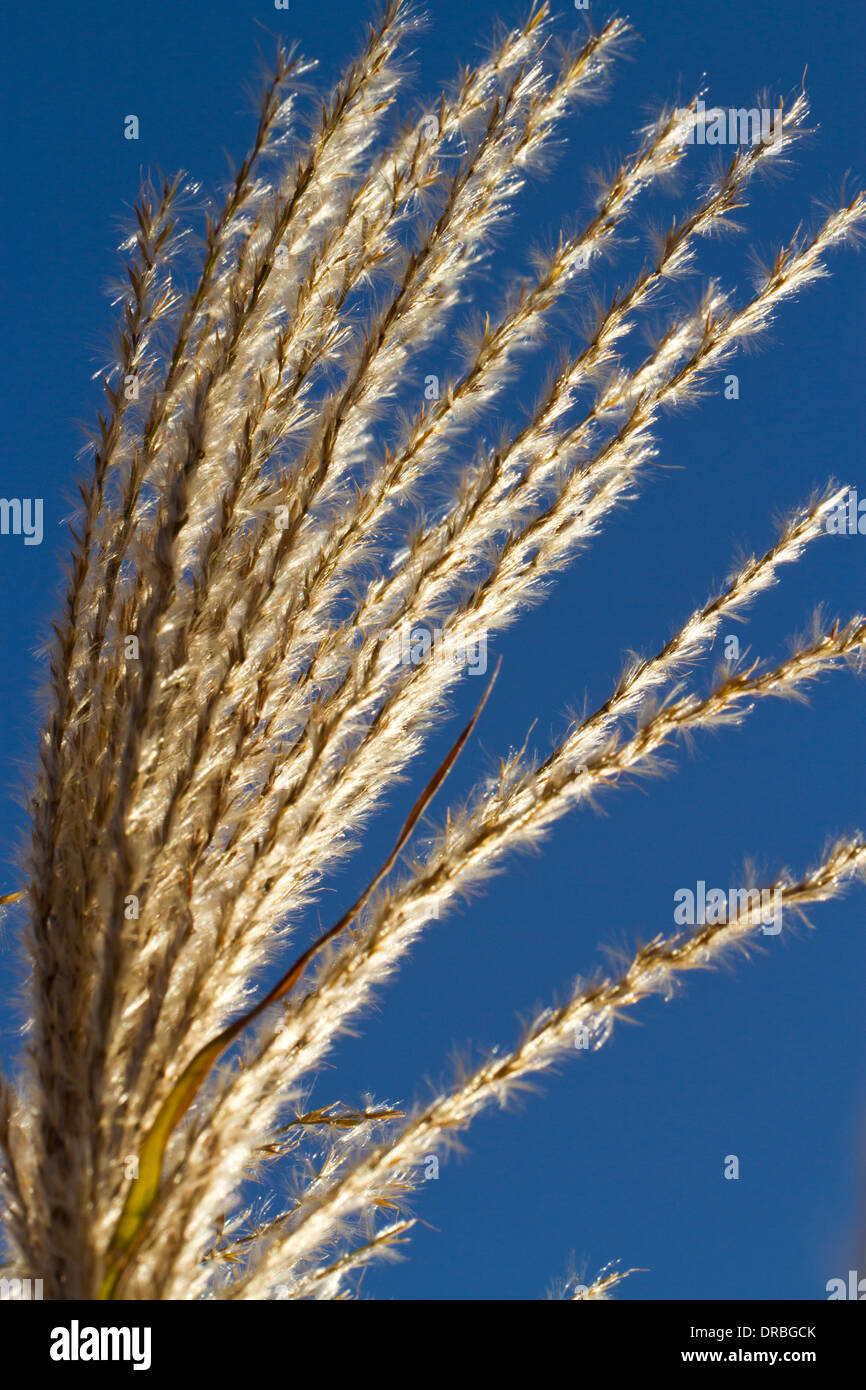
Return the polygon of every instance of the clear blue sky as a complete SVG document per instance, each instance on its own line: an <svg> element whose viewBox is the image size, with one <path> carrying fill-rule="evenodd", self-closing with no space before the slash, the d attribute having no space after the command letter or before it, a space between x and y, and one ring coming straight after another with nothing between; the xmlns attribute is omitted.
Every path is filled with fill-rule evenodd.
<svg viewBox="0 0 866 1390"><path fill-rule="evenodd" d="M468 1134L466 1156L449 1160L419 1194L409 1263L370 1270L363 1291L379 1298L539 1298L573 1256L591 1274L611 1258L646 1269L622 1286L621 1298L823 1298L826 1281L866 1261L866 1066L863 1043L864 893L814 910L815 931L766 938L763 955L724 972L695 975L674 1002L644 1005L599 1054L580 1055L510 1114L487 1113ZM288 13L262 1L47 4L8 7L3 22L4 441L0 495L45 498L45 542L37 548L0 536L0 893L14 886L14 851L25 830L20 794L38 726L39 644L58 602L64 531L83 438L75 421L92 418L112 317L103 289L117 264L118 217L137 195L139 167L183 168L213 191L226 174L225 150L240 159L255 126L245 86L272 42L256 21L299 41L325 85L356 50L365 5L292 0ZM750 854L770 872L814 863L827 835L865 825L863 682L844 672L817 687L809 706L764 703L742 728L700 738L666 780L608 794L601 815L581 811L559 825L539 857L518 859L473 903L430 931L355 1040L343 1044L312 1092L314 1101L411 1101L432 1080L448 1079L453 1045L509 1043L522 1016L604 961L599 948L672 929L673 892L700 879L724 888L737 883ZM567 709L605 699L629 647L653 652L726 575L736 547L764 550L774 535L773 515L799 503L831 473L866 490L862 333L866 260L847 250L833 259L833 277L783 309L765 350L739 360L740 400L725 402L717 379L703 407L664 421L660 470L532 614L494 646L506 656L495 696L448 792L457 797L538 719L533 737L543 749L563 728ZM473 304L495 310L503 280L526 269L528 250L589 210L587 171L634 147L633 129L666 98L690 95L706 72L709 102L748 107L763 86L789 97L806 74L818 130L785 181L755 185L742 236L703 247L701 269L748 293L750 253L768 251L812 215L811 197L835 198L846 170L866 170L862 95L863 5L850 0L821 8L812 1L703 3L630 6L642 42L619 70L606 102L574 117L550 175L527 188ZM819 602L845 618L865 599L866 536L822 540L754 610L743 635L757 656L779 655ZM437 0L416 52L410 95L422 103L517 5ZM369 857L342 875L321 907L326 921L380 858L415 794L405 786L371 832ZM455 701L455 718L415 771L419 787L479 692L468 680ZM643 205L634 232L668 221L684 200L663 196ZM644 253L641 239L596 278L607 294ZM507 403L515 421L531 402L539 379L534 358ZM6 997L0 1006L0 1055L15 1052L18 1016ZM11 986L15 918L0 939L0 985ZM431 347L417 364L419 395L424 374L454 366L446 351ZM559 315L554 344L578 341L576 305ZM565 0L557 0L558 30L567 36L579 19ZM140 115L141 140L123 140L125 114ZM722 1179L726 1154L740 1156L740 1180ZM706 173L708 151L696 152L691 169Z"/></svg>

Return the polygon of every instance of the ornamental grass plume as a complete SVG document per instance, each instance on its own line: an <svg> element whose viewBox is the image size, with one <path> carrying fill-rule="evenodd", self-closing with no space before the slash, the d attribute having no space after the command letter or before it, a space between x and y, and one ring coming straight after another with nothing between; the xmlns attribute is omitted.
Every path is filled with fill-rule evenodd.
<svg viewBox="0 0 866 1390"><path fill-rule="evenodd" d="M411 859L403 851L495 694L495 675L451 751L422 789L385 864L365 862L366 889L325 934L300 940L299 925L334 867L363 848L364 830L444 720L470 654L538 602L652 470L663 411L689 401L802 290L826 275L830 253L863 232L866 202L860 193L788 240L749 296L711 280L697 299L684 296L641 360L624 351L644 312L694 271L698 248L745 206L753 180L784 163L807 129L806 92L783 104L672 222L639 274L594 310L578 348L554 364L538 400L515 432L487 427L566 296L586 298L594 264L613 254L646 192L687 162L705 93L661 110L603 184L587 224L561 237L469 334L464 371L416 409L397 410L406 363L465 318L471 282L520 193L585 101L599 99L632 34L617 17L563 49L544 2L419 115L405 97L404 53L421 17L406 0L389 0L358 57L301 133L309 63L281 47L262 98L257 133L218 213L208 213L192 291L178 289L177 262L188 259L184 180L145 181L128 238L117 341L75 529L66 603L54 629L48 714L31 799L32 835L18 895L28 972L28 1036L17 1078L0 1080L4 1275L42 1278L47 1299L345 1298L368 1262L406 1247L419 1161L451 1143L476 1115L586 1044L602 1047L619 1015L759 937L764 890L795 913L836 896L866 869L866 841L856 833L830 844L813 867L757 884L725 918L650 939L614 972L576 982L564 1001L537 1014L521 1037L412 1110L373 1101L305 1108L311 1080L417 939L517 849L536 844L560 816L621 782L659 771L663 754L694 732L743 721L760 701L800 696L812 681L863 658L866 617L817 624L780 660L730 662L702 694L689 681L727 618L741 613L827 529L849 486L831 481L790 515L764 556L747 559L653 657L631 658L602 705L577 719L547 756L509 752ZM558 1297L603 1299L626 1275L608 1264L589 1285L568 1279ZM421 518L406 529L407 501Z"/></svg>

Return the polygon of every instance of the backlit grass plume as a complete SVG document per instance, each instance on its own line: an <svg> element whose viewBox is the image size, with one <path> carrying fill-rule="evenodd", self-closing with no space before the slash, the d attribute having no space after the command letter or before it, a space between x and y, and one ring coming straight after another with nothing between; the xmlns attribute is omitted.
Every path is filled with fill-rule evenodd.
<svg viewBox="0 0 866 1390"><path fill-rule="evenodd" d="M558 817L624 779L658 770L660 754L694 731L743 720L759 700L800 695L810 682L863 656L866 619L854 614L813 630L781 660L724 667L706 694L688 685L725 619L743 610L824 531L848 488L832 483L793 512L764 557L747 559L655 656L631 660L600 707L577 720L547 756L513 755L447 815L419 858L400 856L496 690L493 681L433 778L415 790L403 830L385 863L366 863L367 889L323 937L294 940L328 873L351 852L363 856L363 830L443 720L467 663L455 660L537 603L651 471L663 410L688 400L797 293L827 274L828 255L863 229L866 202L860 194L781 248L751 295L712 282L674 311L642 361L622 352L644 311L694 267L697 247L745 206L751 182L795 150L809 113L804 92L779 106L771 129L756 131L663 233L644 269L595 310L573 355L552 364L546 387L516 432L487 433L527 351L541 342L564 296L588 298L593 265L611 254L647 191L687 161L703 94L662 111L612 170L585 225L558 240L470 331L463 371L413 410L396 410L407 365L425 345L469 322L471 282L523 187L590 97L597 100L631 33L618 17L564 51L544 3L421 113L404 96L404 51L420 20L411 4L390 0L357 61L302 127L307 63L282 49L262 98L257 134L219 212L208 215L192 292L181 293L174 267L187 253L182 179L145 185L127 242L117 341L74 535L68 592L52 641L50 706L32 798L32 837L17 908L28 959L30 1026L17 1079L0 1083L0 1151L7 1276L42 1278L49 1299L341 1298L367 1263L408 1243L413 1174L479 1112L574 1050L576 1036L602 1046L618 1014L754 938L762 919L755 893L725 920L649 941L609 977L577 981L565 1001L540 1013L517 1041L414 1110L365 1101L304 1109L311 1079L417 938L515 850L537 842ZM866 843L856 836L834 843L813 866L760 885L792 911L835 896L866 867ZM607 1266L592 1284L565 1283L562 1298L602 1298L625 1275ZM250 1199L276 1173L292 1201ZM407 644L435 630L420 659L405 660ZM407 501L423 518L407 531Z"/></svg>

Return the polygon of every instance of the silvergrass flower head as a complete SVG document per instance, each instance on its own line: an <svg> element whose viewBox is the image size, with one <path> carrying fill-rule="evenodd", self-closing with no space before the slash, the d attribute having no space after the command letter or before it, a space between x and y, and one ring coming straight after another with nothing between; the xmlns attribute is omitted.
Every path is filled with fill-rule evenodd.
<svg viewBox="0 0 866 1390"><path fill-rule="evenodd" d="M833 481L791 512L764 556L746 558L654 656L631 657L600 707L579 717L547 756L509 751L417 850L409 838L495 695L494 676L452 751L413 796L394 850L350 909L310 943L298 927L334 867L361 848L370 818L410 776L459 684L487 671L487 649L552 587L653 471L664 410L693 401L742 347L774 325L787 302L827 275L830 253L864 234L866 199L858 193L779 249L750 293L713 279L691 296L682 285L713 235L745 209L752 183L796 153L810 112L805 91L784 102L665 229L641 270L588 313L579 347L556 363L525 419L490 442L478 421L504 411L525 356L542 345L565 298L586 291L598 260L614 258L646 195L689 160L711 109L703 91L656 114L601 182L593 211L476 318L470 296L510 213L588 100L599 100L633 32L619 17L557 54L548 3L538 5L418 115L407 95L403 55L420 19L407 0L387 0L358 58L302 127L307 61L281 47L262 96L255 136L219 211L208 216L192 289L179 290L174 267L190 254L182 179L144 182L115 295L119 324L73 540L68 592L52 641L50 703L31 800L31 839L19 889L0 898L21 931L28 965L29 1038L16 1079L0 1078L2 1225L8 1271L39 1271L49 1299L312 1299L345 1297L370 1261L406 1253L419 1172L483 1111L574 1054L578 1032L589 1052L606 1044L616 1019L685 976L760 941L761 915L748 897L722 921L652 938L611 974L575 983L565 1001L541 1010L520 1037L414 1108L372 1097L309 1103L313 1077L423 932L577 805L667 766L682 740L802 692L840 667L863 665L866 619L819 623L782 658L729 663L703 693L693 681L726 620L739 618L828 527L849 486ZM764 888L790 913L835 897L866 869L864 838L855 831L831 844L810 871L780 871ZM466 345L463 369L400 414L405 367L428 345L457 334ZM589 1284L572 1276L558 1290L567 1300L604 1299L628 1273L609 1264ZM666 318L640 361L627 351L649 308Z"/></svg>

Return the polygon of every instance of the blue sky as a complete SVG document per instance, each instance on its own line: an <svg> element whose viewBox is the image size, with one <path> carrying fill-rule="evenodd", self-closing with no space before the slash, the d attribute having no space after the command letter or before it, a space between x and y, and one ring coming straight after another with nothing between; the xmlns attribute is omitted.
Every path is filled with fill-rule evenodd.
<svg viewBox="0 0 866 1390"><path fill-rule="evenodd" d="M863 1046L864 894L814 909L814 927L765 938L761 954L726 971L694 975L674 1002L644 1005L599 1054L580 1055L509 1113L489 1112L472 1127L463 1157L449 1159L420 1191L408 1263L370 1270L363 1293L380 1298L540 1298L573 1257L590 1275L612 1258L645 1270L622 1285L620 1298L822 1298L827 1280L866 1263L866 1065ZM2 340L5 420L0 495L45 498L45 540L37 547L0 535L0 894L15 886L14 852L25 831L21 795L39 721L40 643L59 600L64 531L83 441L77 421L92 418L112 320L104 289L116 266L119 219L137 195L139 168L184 169L214 192L226 175L225 151L240 159L255 127L247 89L272 31L298 39L324 89L359 45L365 5L292 0L289 12L261 2L69 6L8 7L3 23L5 333ZM518 858L472 903L431 929L356 1038L343 1043L314 1088L313 1102L409 1101L451 1074L451 1055L514 1040L521 1017L606 960L601 948L672 930L673 893L701 879L724 888L739 883L747 855L771 873L814 863L827 836L865 825L863 682L845 671L817 686L808 706L765 702L739 730L724 730L676 753L670 777L606 795L601 814L583 810L559 824L538 856ZM660 467L532 613L493 647L505 657L495 695L447 793L456 799L530 728L540 749L564 729L568 710L605 699L629 648L653 652L728 574L737 549L764 551L775 535L774 520L832 474L865 492L862 331L866 262L849 249L834 257L831 278L784 307L761 351L739 358L740 399L726 402L716 378L702 406L663 421ZM587 172L634 148L634 130L666 99L689 96L706 77L709 104L752 106L761 88L790 98L806 72L816 131L785 180L755 184L740 236L703 246L694 292L711 272L742 299L751 290L751 255L766 254L865 166L862 111L863 7L852 0L824 8L805 0L780 5L731 0L726 6L637 4L627 10L642 41L618 70L606 101L573 116L547 176L530 180L470 307L495 309L504 282L526 270L529 252L591 209ZM823 539L756 605L740 635L759 657L779 656L819 603L844 619L863 603L866 535ZM415 47L409 93L420 109L518 6L438 0ZM679 196L661 195L642 205L621 258L594 277L605 295L642 263L649 220L663 225L686 204L712 153L695 150ZM320 910L326 924L380 860L416 793L406 786L372 828L366 855L334 880ZM479 694L468 679L455 700L455 716L414 771L420 787ZM517 421L537 391L543 356L530 359L506 404ZM0 1004L0 1057L15 1054L18 1018L9 999ZM557 316L552 348L579 341L577 300ZM12 983L16 918L9 916L0 941L0 985ZM417 365L419 395L424 374L454 367L445 348L430 347ZM581 17L559 0L557 32L569 36ZM140 116L140 141L122 139L126 114ZM725 1155L739 1155L740 1180L723 1180Z"/></svg>

